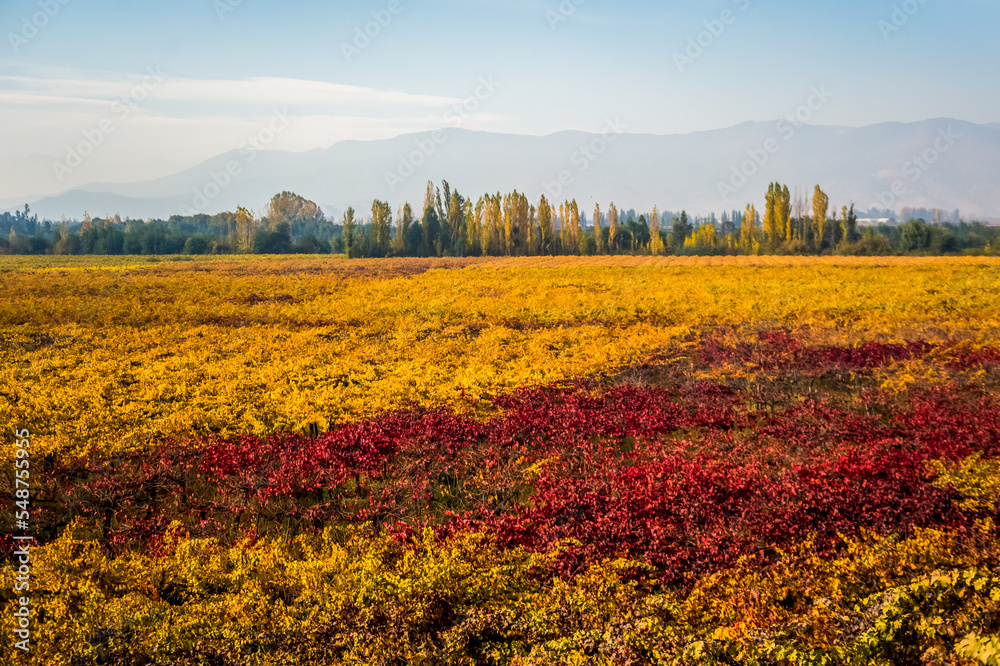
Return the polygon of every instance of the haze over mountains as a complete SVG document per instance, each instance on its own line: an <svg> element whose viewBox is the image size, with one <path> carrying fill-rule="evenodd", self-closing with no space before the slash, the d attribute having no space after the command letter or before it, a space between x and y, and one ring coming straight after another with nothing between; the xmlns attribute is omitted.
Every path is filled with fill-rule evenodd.
<svg viewBox="0 0 1000 666"><path fill-rule="evenodd" d="M125 184L95 184L28 203L40 217L54 219L120 213L122 217L159 218L196 212L215 213L242 205L262 212L273 194L288 189L319 203L330 218L350 206L366 214L375 198L386 200L394 207L407 201L420 207L427 181L446 179L465 196L517 189L535 200L544 193L551 200L576 199L588 214L598 202L604 209L612 201L622 208L680 210L699 215L741 209L751 201L760 207L768 183L775 180L808 191L818 182L838 207L853 201L859 209L918 207L960 210L964 220L1000 218L1000 124L978 125L949 118L912 123L884 123L865 127L795 126L787 121L743 124L725 129L680 135L619 134L610 127L604 135L570 131L543 136L484 133L453 128L377 141L346 141L308 152L232 150L180 173L150 181ZM22 207L24 201L5 200L4 208Z"/></svg>

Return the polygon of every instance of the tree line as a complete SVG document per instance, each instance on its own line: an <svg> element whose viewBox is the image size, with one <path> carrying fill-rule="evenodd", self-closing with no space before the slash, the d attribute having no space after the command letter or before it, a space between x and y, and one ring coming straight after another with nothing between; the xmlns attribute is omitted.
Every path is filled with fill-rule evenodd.
<svg viewBox="0 0 1000 666"><path fill-rule="evenodd" d="M763 215L751 204L744 210L693 220L685 213L662 213L655 207L647 214L625 213L611 203L605 212L596 204L589 225L576 200L550 202L543 194L536 204L520 192L485 194L474 201L463 196L443 181L441 189L428 182L421 214L418 218L409 202L399 207L394 218L389 202L374 200L370 216L362 220L352 207L340 219L344 249L349 257L430 256L517 256L623 254L678 255L838 254L851 255L933 254L1000 254L1000 229L979 223L930 223L914 218L902 226L886 225L861 227L853 205L834 208L818 184L809 203L800 195L794 201L788 186L773 182L767 190Z"/></svg>
<svg viewBox="0 0 1000 666"><path fill-rule="evenodd" d="M276 254L344 254L352 258L455 256L513 256L621 254L676 255L841 254L845 255L946 254L1000 254L1000 228L975 223L911 220L902 225L861 226L853 205L836 208L817 184L810 199L780 183L770 183L761 212L753 205L705 218L690 218L687 213L623 211L611 203L605 211L598 203L588 217L576 200L550 201L543 194L536 203L520 192L486 194L473 200L443 181L440 187L429 181L419 213L407 202L394 211L388 202L375 199L369 215L348 208L339 220L328 220L318 205L290 191L274 195L265 214L258 217L244 207L215 215L173 216L166 220L123 220L117 215L93 219L86 212L81 223L39 221L27 205L23 211L0 214L0 254L218 254L241 253Z"/></svg>

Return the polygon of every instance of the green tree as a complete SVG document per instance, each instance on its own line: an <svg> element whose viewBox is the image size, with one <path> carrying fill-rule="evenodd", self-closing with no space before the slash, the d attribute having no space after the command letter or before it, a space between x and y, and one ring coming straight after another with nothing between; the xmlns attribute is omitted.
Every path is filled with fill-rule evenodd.
<svg viewBox="0 0 1000 666"><path fill-rule="evenodd" d="M463 197L455 190L450 196L448 216L449 245L454 256L462 256L465 252L465 209Z"/></svg>
<svg viewBox="0 0 1000 666"><path fill-rule="evenodd" d="M290 226L287 222L280 222L275 229L264 228L258 231L255 237L253 251L256 254L287 254L291 251Z"/></svg>
<svg viewBox="0 0 1000 666"><path fill-rule="evenodd" d="M842 220L842 235L843 241L847 244L852 244L858 241L857 224L858 219L854 212L854 204L852 203L849 208L844 206L844 214Z"/></svg>
<svg viewBox="0 0 1000 666"><path fill-rule="evenodd" d="M931 228L927 225L923 219L911 219L905 224L901 226L900 233L900 251L907 253L920 253L924 252L930 248L932 237Z"/></svg>
<svg viewBox="0 0 1000 666"><path fill-rule="evenodd" d="M373 256L380 257L385 257L388 253L390 245L390 240L392 216L391 206L386 201L374 200L372 207L372 214L371 229L373 245L372 252Z"/></svg>
<svg viewBox="0 0 1000 666"><path fill-rule="evenodd" d="M413 211L411 206L407 201L403 207L402 223L403 245L403 256L409 256L413 249L412 240L412 233L414 226L414 220Z"/></svg>
<svg viewBox="0 0 1000 666"><path fill-rule="evenodd" d="M672 237L674 254L679 255L683 254L685 245L685 241L691 232L692 229L685 211L682 211L680 218L674 218L672 226Z"/></svg>
<svg viewBox="0 0 1000 666"><path fill-rule="evenodd" d="M355 218L355 212L353 207L348 207L343 216L341 222L345 251L349 258L353 258L358 256L359 244L356 237L357 225Z"/></svg>
<svg viewBox="0 0 1000 666"><path fill-rule="evenodd" d="M439 244L440 228L440 221L434 206L430 206L425 209L421 223L421 227L423 232L422 243L422 256L431 256L437 254L437 248Z"/></svg>

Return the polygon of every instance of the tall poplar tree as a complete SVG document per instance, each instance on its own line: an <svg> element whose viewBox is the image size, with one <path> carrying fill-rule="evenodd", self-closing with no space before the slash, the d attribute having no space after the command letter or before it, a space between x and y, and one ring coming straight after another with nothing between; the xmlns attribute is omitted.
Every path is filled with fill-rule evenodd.
<svg viewBox="0 0 1000 666"><path fill-rule="evenodd" d="M390 236L392 216L391 207L388 202L381 201L376 199L373 203L372 208L372 214L371 229L373 244L373 254L378 257L383 257L387 255L390 245Z"/></svg>
<svg viewBox="0 0 1000 666"><path fill-rule="evenodd" d="M675 255L681 255L685 247L685 242L692 229L687 216L686 211L683 210L679 218L674 218L672 229L673 250Z"/></svg>
<svg viewBox="0 0 1000 666"><path fill-rule="evenodd" d="M403 250L402 254L409 257L414 250L411 240L414 221L413 211L411 206L407 201L403 207L402 221L403 243Z"/></svg>
<svg viewBox="0 0 1000 666"><path fill-rule="evenodd" d="M856 243L859 239L858 228L858 218L854 211L854 204L851 203L848 211L847 220L847 226L845 232L845 237L850 244Z"/></svg>
<svg viewBox="0 0 1000 666"><path fill-rule="evenodd" d="M619 213L613 201L610 205L608 214L609 230L609 235L608 250L609 254L613 254L617 251L618 237Z"/></svg>
<svg viewBox="0 0 1000 666"><path fill-rule="evenodd" d="M554 254L554 244L553 213L552 208L544 194L540 198L538 209L540 245L539 253L545 255Z"/></svg>
<svg viewBox="0 0 1000 666"><path fill-rule="evenodd" d="M603 236L601 224L601 211L599 203L595 205L593 224L595 239L595 253L600 256L603 252Z"/></svg>
<svg viewBox="0 0 1000 666"><path fill-rule="evenodd" d="M465 256L479 254L480 249L479 240L479 231L482 215L482 199L474 206L471 199L466 199L464 204L465 232Z"/></svg>
<svg viewBox="0 0 1000 666"><path fill-rule="evenodd" d="M343 238L345 246L345 251L349 258L357 256L357 245L355 235L357 226L353 207L348 207L343 216L341 221ZM239 229L239 209L237 215L237 225Z"/></svg>
<svg viewBox="0 0 1000 666"><path fill-rule="evenodd" d="M451 193L449 204L448 217L448 226L450 239L449 243L453 256L460 256L464 255L465 237L464 208L463 199L457 190Z"/></svg>
<svg viewBox="0 0 1000 666"><path fill-rule="evenodd" d="M789 241L793 240L793 230L791 222L791 195L787 185L783 185L777 208L779 229L783 235L785 240Z"/></svg>
<svg viewBox="0 0 1000 666"><path fill-rule="evenodd" d="M825 233L828 209L829 209L829 198L821 189L818 183L815 187L813 198L813 217L812 221L814 249L819 252L822 249Z"/></svg>
<svg viewBox="0 0 1000 666"><path fill-rule="evenodd" d="M576 200L574 199L570 202L568 212L569 214L572 239L572 251L582 255L586 255L587 244L585 235L581 227L579 208Z"/></svg>
<svg viewBox="0 0 1000 666"><path fill-rule="evenodd" d="M421 216L422 217L427 210L434 207L435 203L435 196L434 192L435 188L433 182L429 180L427 183Z"/></svg>
<svg viewBox="0 0 1000 666"><path fill-rule="evenodd" d="M649 225L650 241L650 250L653 255L658 255L663 254L664 249L663 242L660 232L660 215L657 206L654 206L653 211L650 217Z"/></svg>
<svg viewBox="0 0 1000 666"><path fill-rule="evenodd" d="M778 200L778 187L777 183L770 183L765 200L766 206L763 227L768 249L773 252L777 246L779 239L778 214L777 210Z"/></svg>
<svg viewBox="0 0 1000 666"><path fill-rule="evenodd" d="M539 232L537 220L537 211L534 205L530 204L528 210L528 227L527 250L527 254L533 256L539 254Z"/></svg>
<svg viewBox="0 0 1000 666"><path fill-rule="evenodd" d="M757 214L755 206L749 204L742 219L740 239L740 245L741 251L745 254L756 254L756 248L758 244L756 238L756 220Z"/></svg>
<svg viewBox="0 0 1000 666"><path fill-rule="evenodd" d="M521 256L529 254L529 247L531 239L533 233L531 227L533 221L531 214L531 206L526 196L522 193L518 193L516 197L515 206L514 242L515 250L515 254Z"/></svg>
<svg viewBox="0 0 1000 666"><path fill-rule="evenodd" d="M514 214L513 210L514 206L514 195L508 194L503 196L502 202L503 218L503 255L511 256L514 244L513 240L514 232Z"/></svg>

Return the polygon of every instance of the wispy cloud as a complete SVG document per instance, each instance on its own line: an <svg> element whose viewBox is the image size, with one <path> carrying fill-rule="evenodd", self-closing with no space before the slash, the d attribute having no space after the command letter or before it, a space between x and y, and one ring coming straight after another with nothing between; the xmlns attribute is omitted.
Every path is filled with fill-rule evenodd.
<svg viewBox="0 0 1000 666"><path fill-rule="evenodd" d="M199 79L173 77L152 65L144 72L125 74L50 68L0 75L0 140L6 157L0 164L0 198L25 193L52 193L98 181L114 181L150 179L178 171L233 148L259 129L261 118L279 107L296 119L269 148L297 151L321 148L346 139L371 140L442 127L444 111L463 100L456 98L293 78ZM114 130L101 133L99 143L83 163L69 173L55 164L66 162L71 151L109 120ZM483 129L502 122L502 117L477 114L471 125ZM159 77L155 85L149 87L150 77Z"/></svg>
<svg viewBox="0 0 1000 666"><path fill-rule="evenodd" d="M129 85L139 85L143 79L155 72L164 77L165 81L156 94L157 99L174 101L210 103L323 104L327 105L350 104L369 104L429 107L443 106L461 101L457 98L427 95L310 80L275 77L256 77L238 80L214 79L196 79L175 77L151 67L149 73L126 76L84 72L73 78L61 77L55 78L24 76L0 76L0 94L5 100L23 103L34 103L40 101L77 101L84 103L113 99L127 93Z"/></svg>

